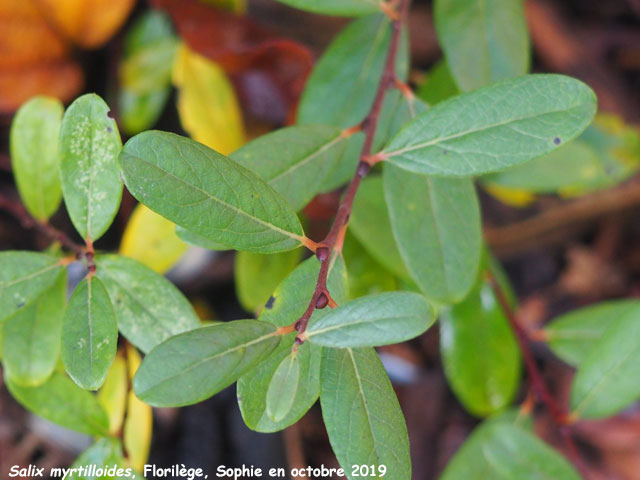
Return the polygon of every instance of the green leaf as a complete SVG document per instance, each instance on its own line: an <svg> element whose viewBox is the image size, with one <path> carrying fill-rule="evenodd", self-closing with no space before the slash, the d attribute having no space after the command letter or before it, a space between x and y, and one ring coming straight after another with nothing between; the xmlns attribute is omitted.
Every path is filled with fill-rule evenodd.
<svg viewBox="0 0 640 480"><path fill-rule="evenodd" d="M89 392L81 389L67 377L60 373L54 373L45 384L35 387L27 387L19 386L7 378L7 387L14 398L28 410L48 420L70 429L90 435L104 435L108 434L109 421L106 413L98 401L96 396Z"/></svg>
<svg viewBox="0 0 640 480"><path fill-rule="evenodd" d="M277 288L267 302L264 309L260 315L259 320L271 323L280 327L291 325L299 319L306 309L314 290L320 269L320 263L315 257L311 257L296 267ZM327 287L333 299L340 304L347 296L347 275L342 257L338 256L333 259L328 276ZM311 316L310 324L325 314L329 309L317 310Z"/></svg>
<svg viewBox="0 0 640 480"><path fill-rule="evenodd" d="M199 327L200 322L190 303L178 289L169 281L149 268L134 260L118 255L100 255L96 257L97 271L96 276L102 281L108 292L117 317L118 328L129 341L146 353L171 336Z"/></svg>
<svg viewBox="0 0 640 480"><path fill-rule="evenodd" d="M306 335L310 342L320 345L333 347L350 348L387 345L401 342L415 337L427 330L434 320L434 315L431 307L426 299L422 295L411 292L386 292L381 294L355 299L334 309L307 328Z"/></svg>
<svg viewBox="0 0 640 480"><path fill-rule="evenodd" d="M503 421L488 420L475 429L447 466L440 480L483 480L487 479L498 480L580 480L580 476L566 459L527 430L509 424Z"/></svg>
<svg viewBox="0 0 640 480"><path fill-rule="evenodd" d="M83 467L94 466L98 469L110 469L114 467L119 468L125 468L126 462L124 458L120 439L109 437L107 438L100 438L79 456L69 468L76 469ZM71 480L99 480L113 478L128 478L128 477L117 475L106 475L102 476L88 475L81 475L82 472L77 470L71 473L65 478Z"/></svg>
<svg viewBox="0 0 640 480"><path fill-rule="evenodd" d="M222 251L229 250L229 247L223 245L213 241L198 234L192 232L178 225L176 227L176 235L187 244L198 247L218 251Z"/></svg>
<svg viewBox="0 0 640 480"><path fill-rule="evenodd" d="M170 93L171 70L176 47L176 42L169 18L163 13L157 10L149 10L137 19L125 37L123 61L120 66L120 87L118 94L119 117L124 131L131 135L147 129L155 123L165 106Z"/></svg>
<svg viewBox="0 0 640 480"><path fill-rule="evenodd" d="M115 313L107 291L101 281L94 276L87 276L75 289L71 297L65 314L62 335L62 359L66 370L70 377L81 387L88 390L96 390L103 384L116 353L117 347L118 330Z"/></svg>
<svg viewBox="0 0 640 480"><path fill-rule="evenodd" d="M470 2L466 0L436 0L434 7L434 19L438 39L456 81L462 90L473 90L493 82L519 76L528 72L530 60L530 48L526 22L524 14L524 0L490 0L478 2Z"/></svg>
<svg viewBox="0 0 640 480"><path fill-rule="evenodd" d="M269 417L274 423L284 419L293 407L300 379L301 369L298 357L297 352L291 352L288 356L283 359L276 369L272 377L267 391L266 400L266 410Z"/></svg>
<svg viewBox="0 0 640 480"><path fill-rule="evenodd" d="M354 349L342 349L324 348L321 371L321 403L323 417L332 448L347 477L351 480L359 477L352 476L352 465L367 465L375 467L386 465L386 477L396 480L409 480L411 476L411 464L407 431L403 415L388 377L374 349L370 348Z"/></svg>
<svg viewBox="0 0 640 480"><path fill-rule="evenodd" d="M446 61L442 59L435 64L426 74L426 80L420 84L416 91L416 96L431 105L434 105L461 93L457 86Z"/></svg>
<svg viewBox="0 0 640 480"><path fill-rule="evenodd" d="M513 333L490 284L480 276L473 289L462 302L444 309L440 317L440 347L444 371L449 384L459 400L468 411L477 416L487 416L504 408L512 402L518 390L521 376L520 350Z"/></svg>
<svg viewBox="0 0 640 480"><path fill-rule="evenodd" d="M253 320L238 320L205 327L189 331L170 338L153 349L144 359L133 381L134 391L141 400L153 406L181 406L196 403L210 397L231 384L275 349L281 338L276 332L276 326L264 322Z"/></svg>
<svg viewBox="0 0 640 480"><path fill-rule="evenodd" d="M27 306L36 299L46 290L50 288L63 270L62 265L59 258L41 253L21 251L6 251L0 253L0 296L0 322L15 313L21 308Z"/></svg>
<svg viewBox="0 0 640 480"><path fill-rule="evenodd" d="M125 183L132 194L145 205L177 224L195 233L232 248L260 253L273 253L292 249L301 245L303 241L303 229L294 211L281 196L254 174L224 156L205 146L187 138L166 132L150 131L139 134L127 142L120 158Z"/></svg>
<svg viewBox="0 0 640 480"><path fill-rule="evenodd" d="M10 138L10 147L13 171L20 196L28 212L37 220L47 220L58 208L62 197L59 170L58 137L64 108L61 102L53 97L37 96L22 105L14 117L11 125Z"/></svg>
<svg viewBox="0 0 640 480"><path fill-rule="evenodd" d="M74 101L67 109L63 118L60 132L59 147L61 162L60 169L63 197L72 222L82 237L94 242L103 235L112 223L120 204L122 193L122 186L117 161L122 145L115 120L109 116L109 106L96 94L86 94Z"/></svg>
<svg viewBox="0 0 640 480"><path fill-rule="evenodd" d="M555 354L570 365L579 366L589 354L591 350L608 329L612 328L618 320L631 313L640 311L640 303L636 300L619 300L604 302L572 311L553 320L544 328L545 340Z"/></svg>
<svg viewBox="0 0 640 480"><path fill-rule="evenodd" d="M600 161L595 151L583 142L577 139L552 152L523 164L512 167L500 172L494 173L483 177L483 181L492 186L496 185L506 188L522 190L534 193L550 193L567 188L574 188L592 182L600 172Z"/></svg>
<svg viewBox="0 0 640 480"><path fill-rule="evenodd" d="M456 179L433 177L412 173L396 167L392 164L386 164L383 171L384 189L393 233L404 262L412 277L428 298L444 303L450 303L461 300L470 290L476 277L481 254L482 237L479 205L473 184L470 179Z"/></svg>
<svg viewBox="0 0 640 480"><path fill-rule="evenodd" d="M572 414L581 418L602 418L616 413L640 398L640 383L637 378L640 367L640 308L632 308L625 312L620 312L621 316L614 323L590 349L580 364L572 384L570 399Z"/></svg>
<svg viewBox="0 0 640 480"><path fill-rule="evenodd" d="M264 180L287 200L295 210L301 210L321 189L324 181L335 169L343 154L349 137L340 128L320 125L303 125L284 128L257 138L234 152L230 158L250 170Z"/></svg>
<svg viewBox="0 0 640 480"><path fill-rule="evenodd" d="M298 249L285 252L267 255L248 252L240 252L236 254L234 270L236 293L241 304L244 309L251 312L257 312L263 307L275 289L297 265L301 258L302 251Z"/></svg>
<svg viewBox="0 0 640 480"><path fill-rule="evenodd" d="M35 386L40 385L46 381L52 373L57 363L60 352L60 338L63 318L66 304L67 284L66 272L62 272L51 288L43 293L35 302L20 310L5 322L3 330L2 346L4 374L15 383L24 386Z"/></svg>
<svg viewBox="0 0 640 480"><path fill-rule="evenodd" d="M397 246L392 230L384 194L382 176L368 177L362 181L357 195L354 202L349 222L349 226L352 233L365 248L379 263L398 276L405 277L409 276L403 260Z"/></svg>
<svg viewBox="0 0 640 480"><path fill-rule="evenodd" d="M419 173L455 176L469 176L500 170L546 154L571 140L584 130L591 121L596 111L596 97L592 90L580 81L565 76L553 74L535 74L497 83L472 92L463 94L436 105L405 126L387 145L384 153L390 162L405 169Z"/></svg>
<svg viewBox="0 0 640 480"><path fill-rule="evenodd" d="M342 250L342 254L349 273L348 277L349 287L349 298L357 298L362 296L375 294L386 291L394 291L399 289L400 281L387 270L379 264L355 238L351 232L347 231Z"/></svg>
<svg viewBox="0 0 640 480"><path fill-rule="evenodd" d="M324 0L320 1L316 0L277 0L283 3L302 10L320 14L351 17L352 16L359 16L373 13L380 10L383 0Z"/></svg>
<svg viewBox="0 0 640 480"><path fill-rule="evenodd" d="M358 19L350 23L331 43L317 63L308 79L299 104L297 118L297 124L313 125L320 124L348 128L360 124L371 108L383 69L391 38L391 22L385 14L377 14ZM331 190L346 182L354 173L365 136L359 132L351 137L337 168L324 181L320 191ZM399 78L405 79L408 71L408 46L407 35L402 35L396 66L396 72ZM386 120L381 117L381 124Z"/></svg>
<svg viewBox="0 0 640 480"><path fill-rule="evenodd" d="M277 421L273 421L267 413L267 393L275 373L282 362L290 355L296 333L294 332L284 337L275 350L257 366L246 373L238 380L237 389L238 403L244 420L248 427L259 432L273 432L282 430L298 421L318 399L320 392L320 368L322 352L322 348L307 342L298 347L297 360L299 364L299 374L292 406L285 415Z"/></svg>

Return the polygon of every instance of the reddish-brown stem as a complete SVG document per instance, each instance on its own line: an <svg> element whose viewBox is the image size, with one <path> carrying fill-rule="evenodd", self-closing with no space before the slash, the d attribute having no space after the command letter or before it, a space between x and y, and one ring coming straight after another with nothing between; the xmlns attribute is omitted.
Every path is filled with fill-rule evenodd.
<svg viewBox="0 0 640 480"><path fill-rule="evenodd" d="M581 472L586 479L584 465L574 442L569 426L569 417L566 411L556 400L551 393L541 374L530 347L527 332L520 323L505 293L494 276L488 272L488 279L499 303L513 331L522 354L534 397L546 407L563 440L568 455L572 462Z"/></svg>
<svg viewBox="0 0 640 480"><path fill-rule="evenodd" d="M39 221L33 218L27 211L21 203L12 201L0 195L0 208L14 216L21 224L25 228L31 228L36 230L54 242L58 242L67 249L73 252L79 257L85 256L85 248L81 245L74 242L63 232L57 229L48 223Z"/></svg>
<svg viewBox="0 0 640 480"><path fill-rule="evenodd" d="M362 180L371 170L371 165L368 161L371 157L374 138L378 124L382 105L387 91L394 86L396 61L402 24L407 14L410 0L399 0L393 4L397 7L397 15L392 15L392 35L384 67L371 109L361 124L361 128L365 135L364 143L356 170L340 204L335 218L329 232L323 241L319 243L322 247L315 250L321 264L315 288L307 308L295 325L299 333L298 342L304 341L304 334L310 318L316 308L324 308L327 304L335 306L327 287L327 279L332 258L337 246L341 247L343 236L350 217L355 196ZM325 302L321 297L326 297L330 302Z"/></svg>

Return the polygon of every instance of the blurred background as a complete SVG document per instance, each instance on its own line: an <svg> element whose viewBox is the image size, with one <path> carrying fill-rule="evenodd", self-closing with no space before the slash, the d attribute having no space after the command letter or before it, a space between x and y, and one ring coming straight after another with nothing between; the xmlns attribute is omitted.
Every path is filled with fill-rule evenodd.
<svg viewBox="0 0 640 480"><path fill-rule="evenodd" d="M270 0L64 0L0 0L0 249L43 249L49 244L15 208L18 198L12 177L7 135L13 114L24 101L37 94L56 96L67 103L83 92L97 92L109 103L124 138L150 127L185 134L226 154L252 138L293 121L297 102L314 62L349 20L304 13ZM500 177L480 182L486 239L508 274L520 302L520 319L534 336L549 319L574 308L607 299L640 296L640 179L637 174L640 158L640 0L526 0L526 11L533 52L532 71L559 72L581 78L597 92L600 111L593 136L584 139L602 169L595 171L576 170L574 184L547 188ZM149 462L160 466L181 463L214 472L218 465L293 466L335 464L317 404L299 423L279 434L260 434L247 430L238 411L234 385L206 402L183 409L155 409ZM167 276L190 298L203 320L247 319L253 310L250 300L236 298L233 253L209 251L182 243L169 223L140 207L126 192L115 224L95 247L132 256ZM379 349L397 391L408 425L415 479L435 479L480 419L466 412L447 386L440 359L437 327L415 341ZM68 466L91 441L28 414L0 385L0 473L15 465ZM593 479L640 480L640 406L635 406L612 418L575 425L577 444ZM414 0L410 15L411 59L410 84L424 101L433 102L453 92L440 92L429 83L448 75L434 31L430 1ZM352 287L366 293L394 288L395 279L351 238L350 256L366 275L355 274ZM566 405L572 370L541 344L534 344L536 357L556 396ZM311 239L324 237L341 196L339 191L317 196L304 211ZM552 445L563 448L547 412L541 410L535 414L535 431ZM62 210L50 222L73 237L76 233Z"/></svg>

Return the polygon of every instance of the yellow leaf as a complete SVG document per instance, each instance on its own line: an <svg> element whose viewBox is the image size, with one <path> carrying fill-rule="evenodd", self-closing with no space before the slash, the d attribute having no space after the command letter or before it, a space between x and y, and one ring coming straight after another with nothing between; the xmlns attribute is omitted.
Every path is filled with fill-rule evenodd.
<svg viewBox="0 0 640 480"><path fill-rule="evenodd" d="M98 393L98 399L100 403L106 411L109 419L109 434L114 436L119 434L123 423L127 398L128 386L128 376L126 360L119 353L114 360L104 383Z"/></svg>
<svg viewBox="0 0 640 480"><path fill-rule="evenodd" d="M121 254L137 260L159 273L165 273L180 259L189 246L175 234L175 224L152 211L140 203L135 209L130 218L124 233L120 249Z"/></svg>
<svg viewBox="0 0 640 480"><path fill-rule="evenodd" d="M496 185L485 185L485 190L494 197L506 204L517 207L524 207L529 205L535 201L535 195L524 190L514 189Z"/></svg>
<svg viewBox="0 0 640 480"><path fill-rule="evenodd" d="M244 132L241 113L235 93L231 84L223 70L217 65L206 58L190 50L186 45L182 44L179 48L174 65L173 74L173 82L178 89L178 110L182 125L193 139L206 145L223 154L231 153L244 143Z"/></svg>
<svg viewBox="0 0 640 480"><path fill-rule="evenodd" d="M107 41L119 28L124 23L135 3L135 0L37 0L36 4L47 19L64 35L75 43L86 48L93 48L98 47Z"/></svg>
<svg viewBox="0 0 640 480"><path fill-rule="evenodd" d="M126 420L124 424L123 437L123 444L124 448L127 453L129 462L132 468L138 471L143 471L144 466L147 461L150 447L152 428L152 411L151 407L138 399L131 390L128 397ZM132 379L141 362L141 357L137 350L131 344L126 345L130 380Z"/></svg>

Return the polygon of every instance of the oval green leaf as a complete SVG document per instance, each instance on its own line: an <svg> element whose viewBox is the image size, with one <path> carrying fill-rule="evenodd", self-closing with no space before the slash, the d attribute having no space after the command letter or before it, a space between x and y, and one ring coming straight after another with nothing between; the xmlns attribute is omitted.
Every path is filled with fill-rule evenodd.
<svg viewBox="0 0 640 480"><path fill-rule="evenodd" d="M62 196L59 169L58 139L64 107L58 99L42 96L33 98L21 106L12 121L10 135L10 147L13 171L20 196L28 212L37 220L46 220L58 209Z"/></svg>
<svg viewBox="0 0 640 480"><path fill-rule="evenodd" d="M286 199L295 210L301 210L321 189L324 181L335 169L343 154L349 138L340 128L320 125L303 125L284 128L257 138L234 152L230 158L253 172L265 181Z"/></svg>
<svg viewBox="0 0 640 480"><path fill-rule="evenodd" d="M356 480L362 477L354 477L352 466L357 465L373 466L378 473L378 466L384 465L387 469L385 477L397 480L409 480L411 476L411 465L408 436L404 418L392 386L376 352L373 348L351 349L324 348L321 371L321 399L322 413L332 448L347 477L351 480Z"/></svg>
<svg viewBox="0 0 640 480"><path fill-rule="evenodd" d="M59 258L46 254L22 251L6 251L0 253L0 296L0 321L4 320L23 307L27 306L36 299L46 290L51 287L62 271L63 267Z"/></svg>
<svg viewBox="0 0 640 480"><path fill-rule="evenodd" d="M118 255L98 255L96 259L97 271L96 276L102 281L108 292L116 314L118 327L122 334L134 345L146 353L169 337L199 327L200 322L190 303L178 289L167 279L137 261Z"/></svg>
<svg viewBox="0 0 640 480"><path fill-rule="evenodd" d="M319 345L344 348L387 345L408 340L421 334L431 326L434 320L434 315L430 304L422 295L411 292L386 292L381 294L358 298L336 308L309 326L306 332L309 341Z"/></svg>
<svg viewBox="0 0 640 480"><path fill-rule="evenodd" d="M504 480L580 480L580 476L566 459L527 430L504 422L487 420L475 430L455 455L439 480L483 480L487 479Z"/></svg>
<svg viewBox="0 0 640 480"><path fill-rule="evenodd" d="M308 79L301 97L297 114L297 123L308 125L332 125L342 128L349 128L360 124L371 107L384 66L391 39L391 22L385 14L379 14L360 18L350 23L331 43L317 63ZM351 136L343 155L334 171L329 175L319 187L323 191L328 191L346 182L354 173L365 136L359 133ZM408 70L408 46L407 35L402 35L395 71L400 79L406 78ZM385 116L393 111L385 109ZM381 118L381 123L385 123L385 118Z"/></svg>
<svg viewBox="0 0 640 480"><path fill-rule="evenodd" d="M324 0L320 1L316 0L278 0L280 2L299 9L319 14L350 17L355 16L360 16L376 12L381 9L381 5L386 0Z"/></svg>
<svg viewBox="0 0 640 480"><path fill-rule="evenodd" d="M69 215L76 229L84 239L94 241L101 237L110 226L118 210L122 194L122 185L117 160L122 147L121 140L115 120L109 116L109 106L96 94L86 94L74 101L65 112L61 125L59 144L61 163L62 192Z"/></svg>
<svg viewBox="0 0 640 480"><path fill-rule="evenodd" d="M187 138L166 132L150 131L135 136L126 143L120 158L125 183L132 194L146 206L186 229L232 248L260 253L273 253L292 249L301 245L303 241L303 231L298 217L284 199L256 175L208 147Z"/></svg>
<svg viewBox="0 0 640 480"><path fill-rule="evenodd" d="M290 352L281 362L276 369L271 379L266 396L266 410L269 417L274 423L278 422L285 418L292 408L295 400L300 379L301 369L298 357L297 352Z"/></svg>
<svg viewBox="0 0 640 480"><path fill-rule="evenodd" d="M412 277L428 298L444 303L450 303L461 300L470 290L475 280L481 256L482 236L479 205L473 184L470 179L453 179L427 176L408 172L388 163L383 169L384 187L392 230L405 265Z"/></svg>
<svg viewBox="0 0 640 480"><path fill-rule="evenodd" d="M636 300L618 300L604 302L572 311L555 319L545 326L544 330L545 340L553 352L560 358L572 366L579 366L589 354L591 350L608 329L613 327L618 320L633 312L640 312L640 303Z"/></svg>
<svg viewBox="0 0 640 480"><path fill-rule="evenodd" d="M267 255L250 252L240 252L236 253L234 270L236 294L243 308L250 312L258 312L262 309L272 293L277 287L296 266L300 260L303 251L299 249Z"/></svg>
<svg viewBox="0 0 640 480"><path fill-rule="evenodd" d="M51 288L43 293L34 303L20 310L6 321L3 328L2 346L4 373L16 384L27 386L38 386L45 382L51 375L58 361L60 350L60 342L62 323L66 305L67 285L67 277L64 271L57 279Z"/></svg>
<svg viewBox="0 0 640 480"><path fill-rule="evenodd" d="M71 297L65 314L62 335L62 359L66 370L70 377L81 387L88 390L96 390L103 384L116 353L118 332L116 316L107 291L101 281L94 276L87 276L75 289Z"/></svg>
<svg viewBox="0 0 640 480"><path fill-rule="evenodd" d="M58 424L66 428L90 435L107 435L109 426L109 420L106 413L98 401L95 395L87 391L83 390L67 377L60 373L54 373L46 383L36 387L25 387L17 385L8 378L7 387L14 398L28 410L50 421Z"/></svg>
<svg viewBox="0 0 640 480"><path fill-rule="evenodd" d="M462 405L471 413L477 416L487 416L504 408L512 402L518 390L521 374L521 364L519 347L506 317L497 300L491 286L484 279L479 279L469 295L461 302L443 310L440 317L440 345L444 371L449 384Z"/></svg>
<svg viewBox="0 0 640 480"><path fill-rule="evenodd" d="M640 309L633 308L623 313L593 346L579 366L572 384L570 399L572 414L580 418L603 418L616 413L640 398L640 382L638 382L638 371L640 371Z"/></svg>
<svg viewBox="0 0 640 480"><path fill-rule="evenodd" d="M499 170L546 154L573 139L589 125L596 112L596 97L592 90L582 82L565 76L553 74L535 74L497 83L472 92L463 94L438 104L417 117L403 128L387 145L384 153L390 162L405 169L419 173L452 176L471 176Z"/></svg>
<svg viewBox="0 0 640 480"><path fill-rule="evenodd" d="M232 322L217 324L189 331L170 338L153 349L144 359L133 381L133 387L136 394L141 400L153 406L181 406L196 403L210 397L232 383L267 356L278 344L281 338L276 332L276 327L268 323L254 320L238 320Z"/></svg>
<svg viewBox="0 0 640 480"><path fill-rule="evenodd" d="M97 468L110 470L113 467L126 469L128 464L123 455L123 451L120 438L108 437L110 438L100 438L79 456L70 467L72 470L65 480L99 480L111 478L130 478L129 476L111 475L105 475L100 477L87 475L88 476L81 475L77 469L81 467L94 466ZM75 473L72 469L76 469Z"/></svg>
<svg viewBox="0 0 640 480"><path fill-rule="evenodd" d="M316 346L307 342L298 347L297 360L299 364L299 375L292 406L283 417L274 422L267 413L267 393L275 373L279 366L290 354L296 334L292 333L284 337L276 349L256 367L246 373L238 380L237 389L238 403L244 420L248 427L259 432L274 432L282 430L298 421L318 399L320 392L320 367L322 352L322 347Z"/></svg>
<svg viewBox="0 0 640 480"><path fill-rule="evenodd" d="M437 36L453 75L459 87L463 90L471 90L482 87L490 83L522 75L528 72L530 60L530 48L523 0L493 0L479 1L457 0L436 0L434 7L434 17Z"/></svg>

